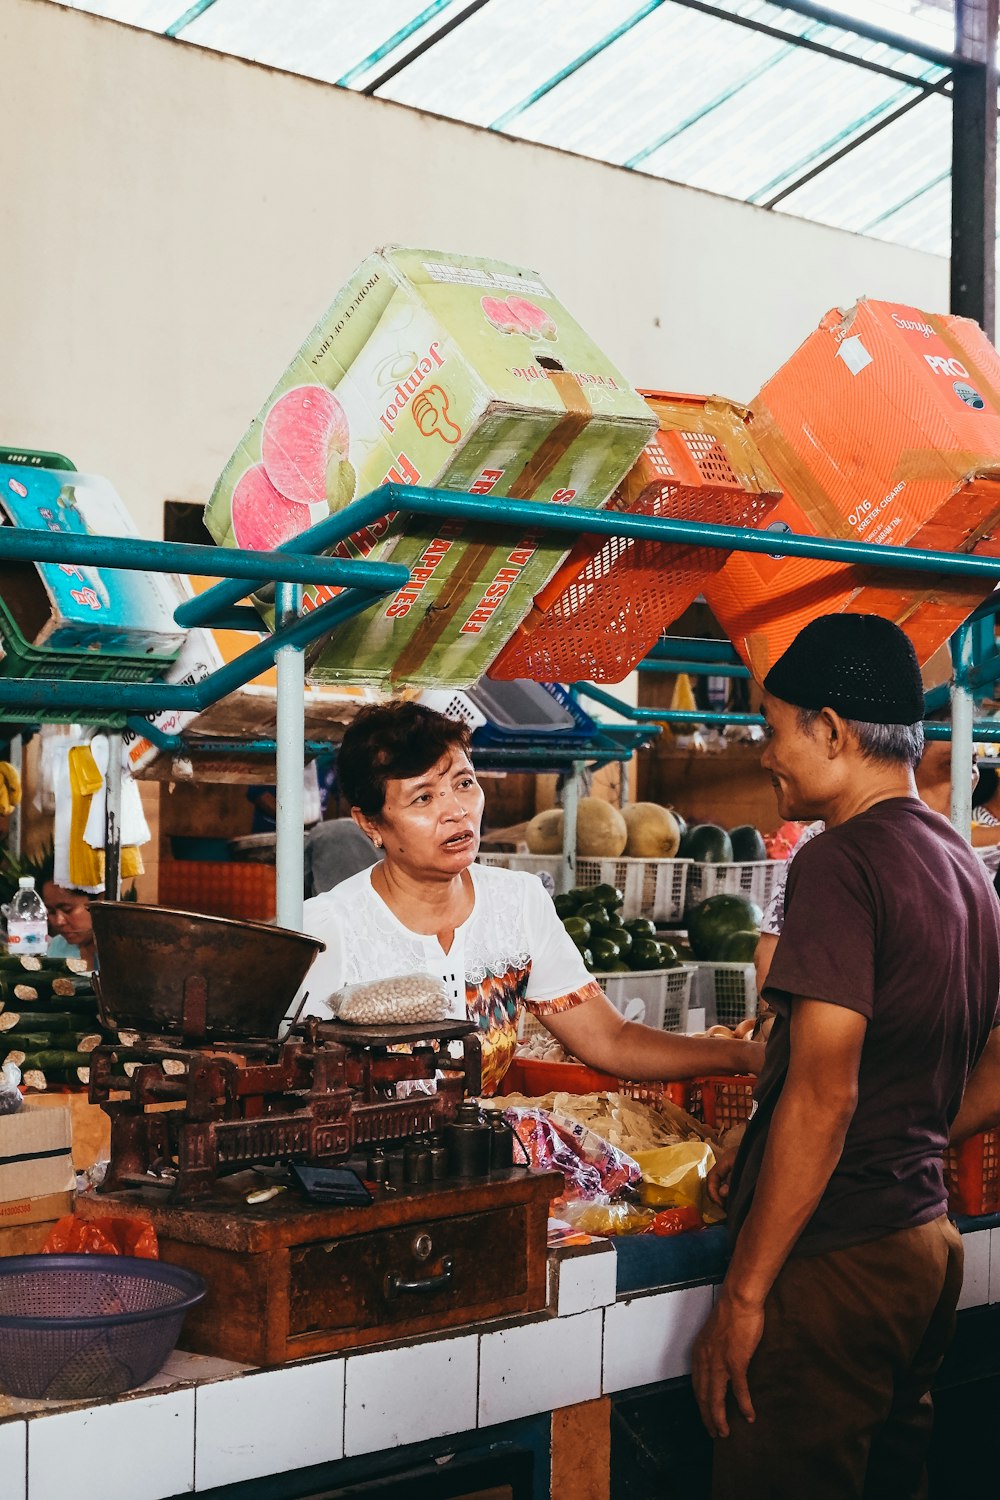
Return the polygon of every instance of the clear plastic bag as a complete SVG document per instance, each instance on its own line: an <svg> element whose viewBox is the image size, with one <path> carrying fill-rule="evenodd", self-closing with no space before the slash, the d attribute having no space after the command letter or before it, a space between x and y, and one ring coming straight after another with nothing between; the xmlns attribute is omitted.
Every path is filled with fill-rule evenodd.
<svg viewBox="0 0 1000 1500"><path fill-rule="evenodd" d="M451 1015L451 1000L440 978L426 974L411 974L346 986L331 997L329 1002L337 1021L370 1026L443 1021Z"/></svg>

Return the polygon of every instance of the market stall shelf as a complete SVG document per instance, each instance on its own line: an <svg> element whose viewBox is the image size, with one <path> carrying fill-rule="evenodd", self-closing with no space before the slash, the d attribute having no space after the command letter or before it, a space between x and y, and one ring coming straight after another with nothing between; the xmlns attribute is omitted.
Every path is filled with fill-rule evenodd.
<svg viewBox="0 0 1000 1500"><path fill-rule="evenodd" d="M398 1188L375 1188L371 1206L346 1208L308 1204L290 1190L261 1205L249 1205L235 1186L194 1207L164 1204L149 1190L86 1197L79 1210L87 1218L128 1214L154 1223L162 1258L201 1273L210 1287L205 1302L188 1317L182 1342L191 1351L264 1365L456 1327L494 1317L526 1314L543 1309L546 1298L546 1227L549 1201L561 1189L561 1175L514 1168L475 1182L445 1181Z"/></svg>

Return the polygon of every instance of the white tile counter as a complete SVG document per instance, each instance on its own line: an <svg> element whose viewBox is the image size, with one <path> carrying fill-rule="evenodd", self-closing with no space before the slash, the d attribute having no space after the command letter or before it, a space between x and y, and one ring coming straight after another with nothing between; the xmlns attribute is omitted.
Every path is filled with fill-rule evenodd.
<svg viewBox="0 0 1000 1500"><path fill-rule="evenodd" d="M599 1244L556 1253L550 1263L550 1311L531 1318L484 1325L396 1346L297 1362L266 1371L176 1351L158 1376L139 1391L94 1406L0 1398L0 1495L7 1500L158 1500L490 1426L683 1375L689 1371L691 1345L711 1306L714 1288L704 1284L646 1291L615 1299L616 1252L612 1244ZM1000 1302L1000 1227L965 1232L966 1276L960 1307Z"/></svg>

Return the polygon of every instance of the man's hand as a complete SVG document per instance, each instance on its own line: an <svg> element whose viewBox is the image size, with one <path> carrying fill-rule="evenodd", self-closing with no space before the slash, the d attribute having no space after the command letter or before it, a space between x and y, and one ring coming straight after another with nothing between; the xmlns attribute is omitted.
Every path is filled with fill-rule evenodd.
<svg viewBox="0 0 1000 1500"><path fill-rule="evenodd" d="M715 1163L708 1175L706 1185L709 1198L720 1208L725 1208L729 1192L729 1181L745 1130L745 1126L734 1128L726 1134L726 1146L714 1147Z"/></svg>
<svg viewBox="0 0 1000 1500"><path fill-rule="evenodd" d="M748 1367L762 1336L764 1325L764 1304L737 1303L723 1286L713 1310L694 1347L692 1377L694 1390L704 1425L713 1439L729 1437L729 1426L726 1411L726 1395L730 1385L740 1413L750 1423L756 1419L747 1379Z"/></svg>

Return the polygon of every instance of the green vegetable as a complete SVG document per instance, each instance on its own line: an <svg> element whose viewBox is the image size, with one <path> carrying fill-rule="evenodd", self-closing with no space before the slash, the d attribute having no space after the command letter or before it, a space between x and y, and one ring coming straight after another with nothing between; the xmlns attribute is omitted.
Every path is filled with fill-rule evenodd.
<svg viewBox="0 0 1000 1500"><path fill-rule="evenodd" d="M741 825L729 831L733 854L733 859L738 862L759 862L767 859L767 853L763 838L755 827L748 825Z"/></svg>
<svg viewBox="0 0 1000 1500"><path fill-rule="evenodd" d="M694 957L700 960L724 961L723 952L725 940L734 933L759 932L762 915L760 908L741 895L722 893L711 897L697 905L688 915L688 938Z"/></svg>
<svg viewBox="0 0 1000 1500"><path fill-rule="evenodd" d="M564 919L563 924L566 931L573 941L579 947L584 947L589 943L591 935L591 925L586 919L579 916L573 916Z"/></svg>

